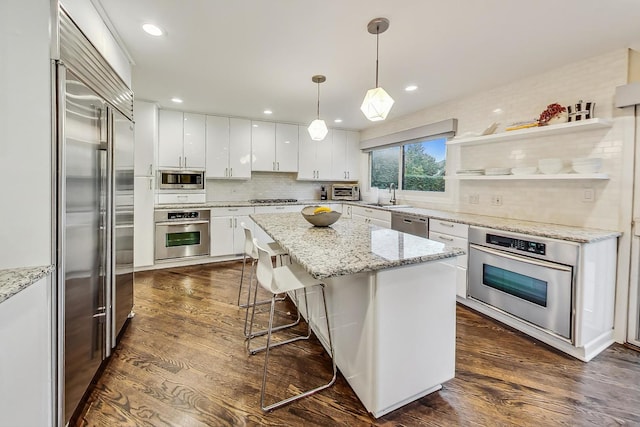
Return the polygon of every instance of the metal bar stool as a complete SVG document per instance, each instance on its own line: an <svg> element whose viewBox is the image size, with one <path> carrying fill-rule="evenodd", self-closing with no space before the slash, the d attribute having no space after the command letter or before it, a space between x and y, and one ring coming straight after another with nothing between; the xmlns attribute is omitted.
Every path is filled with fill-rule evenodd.
<svg viewBox="0 0 640 427"><path fill-rule="evenodd" d="M258 253L254 245L254 239L252 231L242 221L241 226L244 230L245 240L243 262L238 297L238 305L242 308L247 308L245 313L244 336L248 337L250 333L248 329L248 308L254 305L250 301L255 268L258 258ZM243 280L247 257L251 259L251 271L246 304L240 304L241 295L243 284ZM270 258L275 257L279 257L281 266L283 263L282 257L288 254L277 243L272 242L266 245L266 250L268 251ZM300 320L300 314L294 323L278 326L275 330L283 329L297 325ZM252 333L253 336L258 336L266 334L268 330L257 331ZM259 305L270 303L270 300L262 300L254 303ZM276 299L283 302L285 296ZM258 285L256 283L256 290Z"/></svg>
<svg viewBox="0 0 640 427"><path fill-rule="evenodd" d="M266 346L252 349L251 345L252 333L249 333L247 345L250 354L254 354L265 349L265 359L261 395L261 408L265 411L270 411L329 387L335 382L337 374L326 300L324 289L325 285L308 274L301 266L293 264L274 268L269 253L258 244L257 240L253 241L258 253L258 262L256 275L258 284L271 294L269 323L267 330L267 341ZM327 328L330 354L332 360L333 376L328 383L269 405L265 405L265 392L267 380L267 371L270 349L279 346L296 341L309 338L311 333L310 329L311 317L307 303L307 287L319 286L321 290ZM299 336L276 343L271 342L272 332L274 332L273 324L275 304L277 295L284 292L296 292L303 289L305 296L305 307L308 318L307 320L307 336ZM255 312L255 303L252 312L252 325ZM301 311L297 310L299 317ZM254 302L256 297L254 292Z"/></svg>

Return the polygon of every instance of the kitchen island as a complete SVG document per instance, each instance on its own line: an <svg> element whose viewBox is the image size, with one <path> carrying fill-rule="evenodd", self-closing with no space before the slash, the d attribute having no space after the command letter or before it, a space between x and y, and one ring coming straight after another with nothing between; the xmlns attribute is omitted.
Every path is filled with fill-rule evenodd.
<svg viewBox="0 0 640 427"><path fill-rule="evenodd" d="M455 342L456 278L455 257L465 254L462 249L446 246L442 243L348 219L340 219L330 227L313 227L298 213L250 215L254 222L286 250L292 258L314 277L324 282L337 366L366 408L373 416L378 417L441 388L442 383L455 376ZM308 293L308 301L312 328L326 349L328 345L319 293ZM303 296L292 297L305 316Z"/></svg>

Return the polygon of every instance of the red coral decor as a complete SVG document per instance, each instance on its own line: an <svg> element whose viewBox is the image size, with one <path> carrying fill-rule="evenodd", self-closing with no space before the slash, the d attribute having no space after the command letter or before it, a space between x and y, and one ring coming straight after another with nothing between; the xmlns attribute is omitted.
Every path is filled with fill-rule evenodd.
<svg viewBox="0 0 640 427"><path fill-rule="evenodd" d="M550 120L556 116L562 113L567 111L566 107L563 106L557 103L553 103L548 105L546 109L540 115L538 122L539 126L547 125Z"/></svg>

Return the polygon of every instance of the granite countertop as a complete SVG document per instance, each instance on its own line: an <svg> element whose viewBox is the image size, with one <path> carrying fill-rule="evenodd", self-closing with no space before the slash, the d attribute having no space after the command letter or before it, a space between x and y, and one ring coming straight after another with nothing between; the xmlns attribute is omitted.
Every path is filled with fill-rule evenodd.
<svg viewBox="0 0 640 427"><path fill-rule="evenodd" d="M0 303L1 303L33 284L53 271L54 267L50 265L48 266L28 267L8 269L4 269L0 270Z"/></svg>
<svg viewBox="0 0 640 427"><path fill-rule="evenodd" d="M281 214L254 214L249 216L270 236L283 247L286 252L310 274L317 279L339 276L437 260L466 254L462 249L447 246L441 243L408 234L345 218L340 219L330 227L315 227L306 221L300 213L283 213Z"/></svg>

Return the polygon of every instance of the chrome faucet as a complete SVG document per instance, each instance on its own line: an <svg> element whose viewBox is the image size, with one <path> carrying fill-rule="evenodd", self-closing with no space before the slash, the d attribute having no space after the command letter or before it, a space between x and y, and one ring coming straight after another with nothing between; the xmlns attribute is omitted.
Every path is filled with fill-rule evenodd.
<svg viewBox="0 0 640 427"><path fill-rule="evenodd" d="M390 204L395 205L397 201L396 198L395 189L395 185L394 183L390 183L389 189L389 193L393 192L392 196L389 201Z"/></svg>

